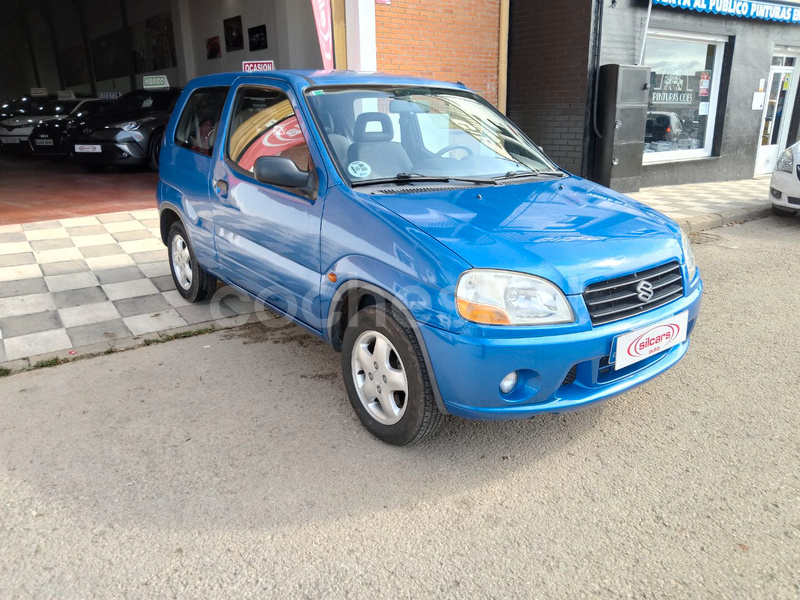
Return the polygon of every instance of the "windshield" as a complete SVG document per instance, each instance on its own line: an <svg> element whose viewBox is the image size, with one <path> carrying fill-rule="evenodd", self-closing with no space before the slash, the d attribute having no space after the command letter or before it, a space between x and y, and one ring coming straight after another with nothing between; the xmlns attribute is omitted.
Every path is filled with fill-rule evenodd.
<svg viewBox="0 0 800 600"><path fill-rule="evenodd" d="M557 170L556 166L507 119L482 99L470 92L450 89L410 87L324 87L307 90L306 96L335 162L343 176L353 184L362 185L371 181L395 178L402 174L401 179L440 178L444 179L473 178L492 178Z"/></svg>
<svg viewBox="0 0 800 600"><path fill-rule="evenodd" d="M113 102L107 111L117 113L141 110L164 111L168 110L177 93L172 90L164 90L160 91L150 90L138 90L127 93Z"/></svg>
<svg viewBox="0 0 800 600"><path fill-rule="evenodd" d="M39 110L39 114L44 115L63 115L68 114L78 105L79 101L76 100L70 101L53 100L43 105Z"/></svg>

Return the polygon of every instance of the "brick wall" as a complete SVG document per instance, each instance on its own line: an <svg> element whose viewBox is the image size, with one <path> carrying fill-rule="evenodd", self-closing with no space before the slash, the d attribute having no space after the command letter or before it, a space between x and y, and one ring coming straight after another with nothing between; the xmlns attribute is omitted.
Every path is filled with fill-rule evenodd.
<svg viewBox="0 0 800 600"><path fill-rule="evenodd" d="M497 104L499 29L499 0L392 0L390 5L376 4L377 63L379 71L421 76L450 81L460 81L480 93L492 103Z"/></svg>
<svg viewBox="0 0 800 600"><path fill-rule="evenodd" d="M563 167L581 175L586 121L590 46L592 34L592 2L585 0L511 0L510 15L508 91L508 115L537 143L543 146L548 155Z"/></svg>

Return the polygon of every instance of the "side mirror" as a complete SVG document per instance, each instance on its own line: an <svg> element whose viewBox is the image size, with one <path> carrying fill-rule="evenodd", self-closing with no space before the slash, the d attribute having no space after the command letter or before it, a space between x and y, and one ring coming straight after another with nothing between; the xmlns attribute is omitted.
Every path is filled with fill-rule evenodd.
<svg viewBox="0 0 800 600"><path fill-rule="evenodd" d="M279 187L296 189L311 199L315 199L317 195L315 171L301 171L291 159L285 157L265 156L257 159L254 164L254 176L257 181Z"/></svg>

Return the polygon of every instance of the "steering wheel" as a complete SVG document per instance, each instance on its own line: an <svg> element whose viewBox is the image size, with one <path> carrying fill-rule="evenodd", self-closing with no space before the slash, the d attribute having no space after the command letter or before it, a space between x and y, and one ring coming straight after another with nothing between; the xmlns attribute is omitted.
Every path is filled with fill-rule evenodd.
<svg viewBox="0 0 800 600"><path fill-rule="evenodd" d="M455 150L460 149L466 151L468 156L474 155L474 151L469 147L465 145L448 145L437 152L436 155L438 157L442 157L443 155Z"/></svg>

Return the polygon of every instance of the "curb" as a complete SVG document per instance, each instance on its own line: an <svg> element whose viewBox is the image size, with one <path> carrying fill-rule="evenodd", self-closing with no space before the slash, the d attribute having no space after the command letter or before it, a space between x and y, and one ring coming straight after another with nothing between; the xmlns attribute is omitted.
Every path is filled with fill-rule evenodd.
<svg viewBox="0 0 800 600"><path fill-rule="evenodd" d="M222 319L148 333L137 336L116 339L108 342L103 342L8 361L0 362L0 369L8 369L12 374L42 368L37 364L56 359L60 364L101 355L122 352L132 349L147 346L154 342L167 341L183 334L192 334L198 331L197 335L247 326L255 322L249 316L245 323L233 318Z"/></svg>
<svg viewBox="0 0 800 600"><path fill-rule="evenodd" d="M684 219L677 220L682 230L687 233L695 233L728 225L760 219L770 216L771 212L771 205L768 203L762 206L742 209L737 209L716 213L700 215Z"/></svg>

